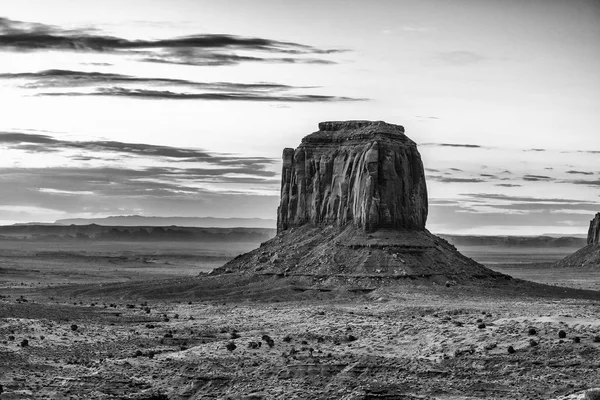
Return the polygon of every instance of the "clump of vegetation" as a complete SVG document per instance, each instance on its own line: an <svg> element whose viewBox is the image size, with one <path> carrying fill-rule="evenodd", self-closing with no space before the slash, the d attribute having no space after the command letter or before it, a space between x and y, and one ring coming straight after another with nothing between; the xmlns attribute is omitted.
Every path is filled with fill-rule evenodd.
<svg viewBox="0 0 600 400"><path fill-rule="evenodd" d="M72 324L70 327L70 328L72 331L76 331L78 330L78 326L76 324Z"/></svg>
<svg viewBox="0 0 600 400"><path fill-rule="evenodd" d="M485 323L479 323L477 327L479 328L477 329L485 329L486 327Z"/></svg>
<svg viewBox="0 0 600 400"><path fill-rule="evenodd" d="M233 352L237 347L233 341L231 341L227 343L226 348L229 352Z"/></svg>
<svg viewBox="0 0 600 400"><path fill-rule="evenodd" d="M357 340L357 337L353 336L355 335L349 334L351 335L346 336L346 338L345 338L347 342L352 342Z"/></svg>
<svg viewBox="0 0 600 400"><path fill-rule="evenodd" d="M270 336L265 334L265 335L262 336L262 340L265 341L270 348L274 347L274 341Z"/></svg>
<svg viewBox="0 0 600 400"><path fill-rule="evenodd" d="M292 339L290 335L286 335L282 340L287 343L291 342L292 340Z"/></svg>
<svg viewBox="0 0 600 400"><path fill-rule="evenodd" d="M139 357L143 355L143 352L140 350L136 350L135 355L135 357Z"/></svg>
<svg viewBox="0 0 600 400"><path fill-rule="evenodd" d="M232 339L236 339L241 337L239 333L235 330L232 333L231 331L230 338Z"/></svg>
<svg viewBox="0 0 600 400"><path fill-rule="evenodd" d="M251 340L248 344L248 348L252 349L256 349L259 348L259 343L252 341Z"/></svg>
<svg viewBox="0 0 600 400"><path fill-rule="evenodd" d="M534 328L529 328L528 333L530 335L536 335L537 333L536 329Z"/></svg>
<svg viewBox="0 0 600 400"><path fill-rule="evenodd" d="M562 339L566 338L567 335L565 331L564 330L560 330L558 333L558 337Z"/></svg>
<svg viewBox="0 0 600 400"><path fill-rule="evenodd" d="M511 354L515 353L515 350L513 346L509 346L507 350L509 354Z"/></svg>
<svg viewBox="0 0 600 400"><path fill-rule="evenodd" d="M593 338L593 342L596 343L600 343L600 336L596 336Z"/></svg>
<svg viewBox="0 0 600 400"><path fill-rule="evenodd" d="M573 340L574 343L580 343L580 339L581 341L580 337L576 336L578 337L574 337Z"/></svg>
<svg viewBox="0 0 600 400"><path fill-rule="evenodd" d="M538 345L538 341L537 343L534 339L530 339L529 342L530 347L534 347Z"/></svg>
<svg viewBox="0 0 600 400"><path fill-rule="evenodd" d="M145 307L144 310L148 315L151 311L152 310L148 307Z"/></svg>
<svg viewBox="0 0 600 400"><path fill-rule="evenodd" d="M29 345L29 341L27 339L23 339L21 342L21 347L28 347Z"/></svg>

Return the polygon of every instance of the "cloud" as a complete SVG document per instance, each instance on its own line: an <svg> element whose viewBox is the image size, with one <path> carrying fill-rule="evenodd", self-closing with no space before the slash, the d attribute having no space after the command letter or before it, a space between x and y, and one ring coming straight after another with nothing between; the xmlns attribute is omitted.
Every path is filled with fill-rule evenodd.
<svg viewBox="0 0 600 400"><path fill-rule="evenodd" d="M570 170L565 172L568 174L573 174L590 175L594 175L594 173L592 172L584 171Z"/></svg>
<svg viewBox="0 0 600 400"><path fill-rule="evenodd" d="M211 172L207 175L175 170L154 169L90 168L39 168L35 169L15 168L0 169L0 179L3 189L0 193L0 210L18 207L34 210L46 210L46 214L55 215L76 215L80 213L91 215L137 214L141 213L148 215L173 215L173 210L177 210L177 215L188 216L198 216L199 211L207 216L231 216L232 212L237 216L271 216L275 211L279 196L275 194L260 195L239 191L216 191L198 187L198 182L214 183ZM263 186L276 187L269 178ZM181 171L184 175L185 179L178 175ZM221 179L220 175L215 175L214 179Z"/></svg>
<svg viewBox="0 0 600 400"><path fill-rule="evenodd" d="M449 147L468 148L486 148L483 146L472 144L463 144L443 143L422 143L424 144L420 144L420 146L442 147Z"/></svg>
<svg viewBox="0 0 600 400"><path fill-rule="evenodd" d="M478 63L487 59L488 58L478 53L467 51L451 51L447 52L442 52L437 55L438 59L445 63L449 65L458 66L469 65L473 64Z"/></svg>
<svg viewBox="0 0 600 400"><path fill-rule="evenodd" d="M545 181L554 180L552 177L540 175L525 175L524 177L523 175L523 180L528 181Z"/></svg>
<svg viewBox="0 0 600 400"><path fill-rule="evenodd" d="M247 93L225 92L217 93L205 92L201 93L187 92L175 92L166 90L132 89L121 87L113 87L109 88L99 88L92 92L47 92L39 93L38 96L98 96L127 97L145 99L195 100L228 101L291 102L331 102L354 101L365 101L368 99L324 95L304 94L279 95L255 93Z"/></svg>
<svg viewBox="0 0 600 400"><path fill-rule="evenodd" d="M480 174L480 176L490 178L498 178L497 176L490 174Z"/></svg>
<svg viewBox="0 0 600 400"><path fill-rule="evenodd" d="M565 181L563 182L579 185L598 186L600 186L600 180L571 180L569 181Z"/></svg>
<svg viewBox="0 0 600 400"><path fill-rule="evenodd" d="M525 150L522 151L529 152L545 152L546 150L547 149L537 148L534 148Z"/></svg>
<svg viewBox="0 0 600 400"><path fill-rule="evenodd" d="M15 73L0 73L0 79L24 79L30 81L23 87L36 89L43 88L68 87L81 87L102 85L127 84L133 84L183 86L198 89L218 91L254 91L261 92L282 91L308 87L296 87L282 84L266 82L256 83L210 82L200 82L180 79L135 77L135 76L111 73L75 71L69 70L52 69L37 72Z"/></svg>
<svg viewBox="0 0 600 400"><path fill-rule="evenodd" d="M544 209L537 212L533 210L498 210L491 208L486 211L476 210L468 206L460 205L434 205L429 207L428 226L431 231L439 233L446 232L450 233L465 230L473 233L474 226L477 230L484 232L490 229L494 230L515 227L522 227L524 231L531 231L531 227L539 227L545 230L549 227L572 226L579 226L582 234L586 234L589 223L589 214L558 209L554 210ZM548 231L539 231L540 234Z"/></svg>
<svg viewBox="0 0 600 400"><path fill-rule="evenodd" d="M428 178L439 182L446 183L477 183L486 182L482 179L478 178L461 178L455 177L435 176L429 176Z"/></svg>
<svg viewBox="0 0 600 400"><path fill-rule="evenodd" d="M73 141L57 139L48 135L23 133L19 132L0 132L0 145L10 149L27 151L37 153L43 153L58 152L68 150L78 150L85 153L76 156L88 159L107 153L135 156L147 158L164 158L169 160L185 162L203 162L218 166L249 168L251 170L237 172L257 174L268 173L268 177L273 175L270 171L263 171L265 166L272 165L276 160L264 157L246 157L233 155L212 153L201 149L185 148L139 143L133 143L114 141Z"/></svg>
<svg viewBox="0 0 600 400"><path fill-rule="evenodd" d="M155 40L131 40L119 37L104 35L93 29L65 29L55 26L38 23L17 21L6 18L0 18L0 49L23 51L57 50L64 51L108 52L138 57L142 60L156 62L193 63L198 62L202 65L230 65L248 61L297 63L330 64L330 60L312 58L307 60L297 56L310 55L328 55L348 51L344 49L324 49L298 43L262 38L220 34L202 34ZM241 51L260 52L270 54L287 54L295 57L277 57L273 58L240 56L232 51Z"/></svg>
<svg viewBox="0 0 600 400"><path fill-rule="evenodd" d="M416 118L423 119L432 119L437 120L441 119L441 118L433 116L418 116L417 114Z"/></svg>
<svg viewBox="0 0 600 400"><path fill-rule="evenodd" d="M239 64L243 62L273 63L294 64L309 64L326 65L337 64L334 61L316 58L278 57L243 56L232 53L197 51L193 49L184 51L181 49L174 49L141 57L140 61L156 63L198 66L227 66Z"/></svg>
<svg viewBox="0 0 600 400"><path fill-rule="evenodd" d="M544 203L571 204L574 203L586 203L588 202L575 199L557 198L544 198L521 196L513 196L500 194L480 193L467 193L461 195L471 199L496 200L506 201L513 202L521 202Z"/></svg>
<svg viewBox="0 0 600 400"><path fill-rule="evenodd" d="M152 99L181 99L227 101L261 101L284 102L324 102L347 101L361 101L367 99L311 94L280 94L297 89L319 88L314 86L308 87L301 87L269 82L248 83L228 82L200 82L181 79L146 77L138 77L121 74L53 69L36 72L12 73L0 73L0 79L29 81L22 88L42 90L52 88L69 88L94 87L93 91L84 92L70 90L66 92L52 92L42 91L37 93L38 96L103 96L130 97ZM152 88L147 88L126 87L130 85L139 85L159 87L182 87L195 91L185 92L177 92Z"/></svg>
<svg viewBox="0 0 600 400"><path fill-rule="evenodd" d="M502 187L521 187L523 186L518 184L514 184L498 183L500 184L495 184L495 186Z"/></svg>

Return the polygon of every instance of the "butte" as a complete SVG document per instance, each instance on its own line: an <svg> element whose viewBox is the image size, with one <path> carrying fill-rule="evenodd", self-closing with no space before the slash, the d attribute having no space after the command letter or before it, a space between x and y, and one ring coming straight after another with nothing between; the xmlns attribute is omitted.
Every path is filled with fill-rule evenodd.
<svg viewBox="0 0 600 400"><path fill-rule="evenodd" d="M320 122L318 131L304 137L296 149L284 148L281 187L281 198L277 213L277 235L255 250L239 256L211 273L212 276L225 274L294 277L307 284L319 287L344 285L369 286L395 282L422 281L447 285L511 279L507 276L492 271L459 253L454 246L426 230L428 207L427 189L423 165L416 143L406 136L403 127L379 121Z"/></svg>
<svg viewBox="0 0 600 400"><path fill-rule="evenodd" d="M576 252L559 261L554 265L557 267L575 267L595 269L600 268L600 213L597 213L590 223L587 240L587 245Z"/></svg>

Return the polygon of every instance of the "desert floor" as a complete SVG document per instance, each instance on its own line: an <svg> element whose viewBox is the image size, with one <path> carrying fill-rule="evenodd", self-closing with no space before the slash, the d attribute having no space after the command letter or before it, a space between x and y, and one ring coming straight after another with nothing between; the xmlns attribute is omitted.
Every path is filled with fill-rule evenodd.
<svg viewBox="0 0 600 400"><path fill-rule="evenodd" d="M102 296L102 285L131 280L173 278L178 272L165 273L165 265L177 265L177 256L151 259L159 263L145 262L141 253L112 263L93 253L94 263L83 262L73 251L61 261L50 253L44 266L32 268L33 256L21 263L5 251L3 267L11 260L9 271L0 270L0 377L1 399L328 399L583 399L586 390L600 386L600 292L587 292L578 298L542 296L535 292L506 292L491 287L443 286L420 284L391 285L362 294L345 291L315 294L304 292L301 297L272 296L262 301L197 300L192 297L164 299ZM498 265L498 269L511 275L537 277L539 281L563 287L597 289L600 278L594 271L553 271L548 264L521 264ZM83 273L98 289L93 296L76 294ZM188 269L182 268L177 279L194 280ZM44 280L33 279L35 268L46 273ZM185 256L183 264L188 266L201 261ZM221 249L212 256L227 256Z"/></svg>

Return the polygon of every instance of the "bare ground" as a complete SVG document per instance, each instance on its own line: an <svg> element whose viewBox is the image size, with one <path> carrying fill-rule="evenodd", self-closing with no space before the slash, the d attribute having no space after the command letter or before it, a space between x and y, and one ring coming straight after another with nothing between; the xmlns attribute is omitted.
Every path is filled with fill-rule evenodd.
<svg viewBox="0 0 600 400"><path fill-rule="evenodd" d="M92 283L66 286L19 284L17 271L0 292L0 399L442 399L582 399L586 390L600 386L600 292L569 290L568 286L578 287L564 271L548 271L548 267L517 268L504 265L500 271L565 287L545 287L519 282L502 286L487 282L471 285L438 285L432 282L395 282L390 285L351 287L331 291L314 289L300 280L270 279L217 289L207 287L208 278L193 278L185 274L169 280L159 279L107 284L107 275L101 275ZM588 289L597 288L598 276L591 271L574 272ZM562 329L567 337L558 337Z"/></svg>

